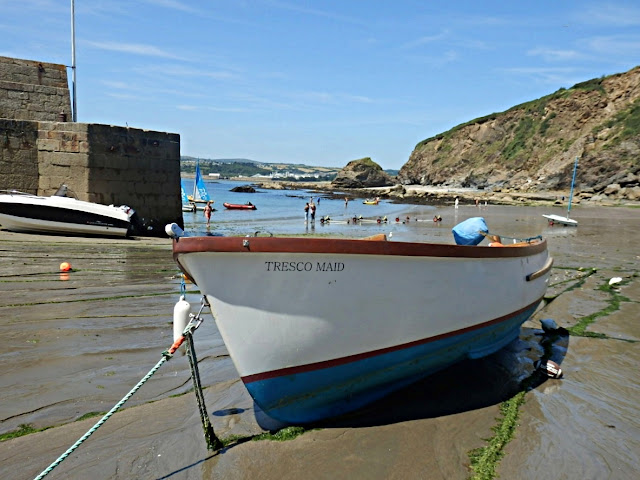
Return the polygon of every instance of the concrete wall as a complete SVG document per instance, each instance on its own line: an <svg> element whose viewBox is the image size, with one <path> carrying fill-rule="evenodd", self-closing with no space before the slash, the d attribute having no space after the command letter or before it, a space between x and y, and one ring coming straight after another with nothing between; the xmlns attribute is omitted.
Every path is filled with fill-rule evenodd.
<svg viewBox="0 0 640 480"><path fill-rule="evenodd" d="M180 138L177 134L106 125L66 122L58 121L60 113L71 111L65 66L0 57L0 189L11 189L43 195L52 195L64 182L78 199L104 204L127 205L136 210L139 227L137 234L163 236L165 224L175 222L183 227L180 187Z"/></svg>

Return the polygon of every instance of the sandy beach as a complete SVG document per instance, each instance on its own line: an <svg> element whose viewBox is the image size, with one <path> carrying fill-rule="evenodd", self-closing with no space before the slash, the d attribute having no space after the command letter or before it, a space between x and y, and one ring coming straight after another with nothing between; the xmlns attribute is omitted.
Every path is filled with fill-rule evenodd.
<svg viewBox="0 0 640 480"><path fill-rule="evenodd" d="M502 479L635 479L640 468L640 377L637 366L640 362L640 250L635 237L640 230L640 208L581 207L576 210L579 228L548 226L541 217L548 207L491 206L479 211L468 205L455 212L451 206L439 208L444 220L437 228L432 221L414 221L398 240L417 240L439 236L452 243L450 231L456 219L481 214L494 231L521 236L543 233L555 262L547 302L522 328L520 339L487 359L461 363L347 417L322 424L289 441L251 440L260 433L279 427L259 412L238 377L211 316L205 311L204 322L194 335L208 414L219 438L239 438L217 453L207 450L186 357L179 352L156 372L119 411L48 474L46 478L151 479L336 479L465 479L474 476L469 453L488 445L503 421L506 402L520 394L520 382L531 374L545 342L539 320L549 318L573 333L554 340L553 354L565 373L561 380L547 379L522 395L511 437L499 457L489 463ZM82 418L88 414L109 411L155 366L172 342L172 314L181 282L168 239L140 238L125 240L73 238L0 232L0 331L6 344L0 353L0 435L23 428L46 429L0 442L0 478L34 479L90 429L101 417ZM407 205L407 215L416 220L429 220L434 212ZM195 309L200 301L196 286L188 284L186 297ZM72 264L73 272L61 273L58 267L63 260ZM614 276L623 279L615 289L607 285Z"/></svg>

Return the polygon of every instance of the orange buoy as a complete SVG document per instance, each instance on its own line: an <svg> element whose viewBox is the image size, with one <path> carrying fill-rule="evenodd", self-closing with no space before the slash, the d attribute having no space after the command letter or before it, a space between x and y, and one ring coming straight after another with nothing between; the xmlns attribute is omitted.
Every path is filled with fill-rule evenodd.
<svg viewBox="0 0 640 480"><path fill-rule="evenodd" d="M60 265L60 271L65 272L71 271L72 269L72 267L70 263L66 262L62 262Z"/></svg>

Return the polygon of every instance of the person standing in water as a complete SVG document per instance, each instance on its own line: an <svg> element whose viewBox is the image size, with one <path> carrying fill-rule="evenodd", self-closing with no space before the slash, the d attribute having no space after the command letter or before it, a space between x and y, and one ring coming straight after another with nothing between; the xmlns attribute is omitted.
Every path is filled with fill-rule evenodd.
<svg viewBox="0 0 640 480"><path fill-rule="evenodd" d="M313 203L312 202L309 206L310 211L311 221L314 222L315 220L316 209L316 205Z"/></svg>
<svg viewBox="0 0 640 480"><path fill-rule="evenodd" d="M208 227L210 224L211 216L213 211L212 202L213 201L208 201L205 207L204 208L204 215L206 219Z"/></svg>

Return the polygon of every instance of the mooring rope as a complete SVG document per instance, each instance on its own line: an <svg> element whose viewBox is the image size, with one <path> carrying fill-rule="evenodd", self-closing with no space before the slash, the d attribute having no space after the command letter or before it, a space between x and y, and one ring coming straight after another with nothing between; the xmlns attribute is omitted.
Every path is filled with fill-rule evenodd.
<svg viewBox="0 0 640 480"><path fill-rule="evenodd" d="M204 434L208 449L214 451L221 449L224 446L215 434L206 409L204 396L201 385L198 364L193 339L192 331L185 330L184 336L185 336L187 347L187 354L189 361L194 388L203 428ZM201 302L200 309L196 315L192 315L191 322L196 321L198 326L202 322L201 315L205 306L211 308L205 296L203 296Z"/></svg>
<svg viewBox="0 0 640 480"><path fill-rule="evenodd" d="M65 459L87 439L103 424L141 387L171 356L164 356L135 387L119 402L106 414L88 431L73 445L48 467L37 476L35 480L39 480L43 478L48 474Z"/></svg>
<svg viewBox="0 0 640 480"><path fill-rule="evenodd" d="M40 480L47 475L85 441L117 411L132 396L149 380L164 363L171 359L174 354L186 339L187 334L190 338L190 344L193 345L192 338L192 333L201 325L202 321L199 314L192 319L197 322L190 322L186 327L182 336L176 340L170 348L162 353L163 357L125 396L87 432L66 451L55 461L38 475L34 480ZM196 395L202 396L202 392L198 393L200 386L198 377L198 388L196 388ZM206 436L206 429L205 434L209 447L211 438ZM216 437L218 443L220 442ZM209 429L213 432L212 428ZM200 311L202 311L203 305Z"/></svg>
<svg viewBox="0 0 640 480"><path fill-rule="evenodd" d="M207 412L199 374L198 363L195 351L192 333L186 334L187 352L191 369L191 373L198 406L202 423L204 434L208 449L212 451L220 450L223 446L221 440L216 436Z"/></svg>

